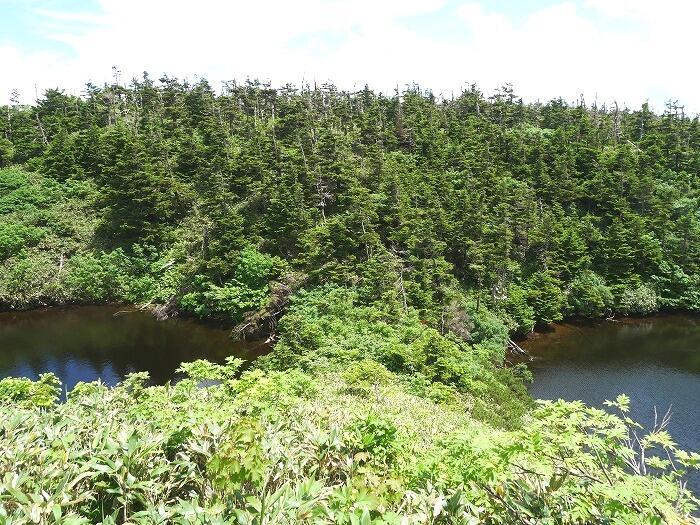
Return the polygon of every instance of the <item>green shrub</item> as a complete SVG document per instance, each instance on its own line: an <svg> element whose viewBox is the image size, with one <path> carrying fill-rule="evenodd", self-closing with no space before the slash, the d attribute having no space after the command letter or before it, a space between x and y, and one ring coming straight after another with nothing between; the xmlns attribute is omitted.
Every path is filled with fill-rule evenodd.
<svg viewBox="0 0 700 525"><path fill-rule="evenodd" d="M663 263L661 267L660 275L654 276L652 281L657 292L660 306L667 308L683 309L695 312L700 312L700 274L690 275L679 266Z"/></svg>
<svg viewBox="0 0 700 525"><path fill-rule="evenodd" d="M279 258L263 254L252 248L243 248L234 260L234 277L225 283L220 285L215 284L208 276L200 274L194 277L192 286L193 290L183 295L180 299L180 305L184 310L195 314L201 317L216 317L239 323L246 312L261 309L267 302L269 295L269 284L271 280L278 277L286 268L285 263Z"/></svg>
<svg viewBox="0 0 700 525"><path fill-rule="evenodd" d="M566 305L566 296L563 290L561 281L548 271L537 271L529 279L527 283L527 292L528 302L532 307L534 311L534 318L537 323L546 324L561 320L563 317L562 313Z"/></svg>
<svg viewBox="0 0 700 525"><path fill-rule="evenodd" d="M278 328L280 337L272 352L256 361L256 366L266 370L297 368L319 373L327 371L349 373L355 379L365 373L378 372L375 362L401 377L419 376L427 381L450 385L465 395L481 398L490 409L489 420L497 421L510 427L515 426L529 405L529 397L520 376L514 376L512 370L502 368L508 331L502 322L483 307L480 312L470 311L473 321L473 346L454 336L445 336L420 322L415 312L410 310L392 323L387 322L382 311L376 307L359 305L354 290L335 286L326 286L309 291L302 291L292 298L289 311L281 320ZM495 403L494 399L504 400L502 405Z"/></svg>
<svg viewBox="0 0 700 525"><path fill-rule="evenodd" d="M658 311L659 307L659 302L657 294L652 288L644 284L631 288L625 288L620 298L618 308L620 312L626 315L646 315Z"/></svg>
<svg viewBox="0 0 700 525"><path fill-rule="evenodd" d="M197 275L194 280L194 291L185 294L180 300L180 304L183 309L202 317L218 317L237 322L241 321L243 313L261 308L265 304L268 294L268 290L266 285L258 289L252 289L247 286L236 281L232 281L221 286L215 284L209 281L205 275Z"/></svg>
<svg viewBox="0 0 700 525"><path fill-rule="evenodd" d="M528 290L516 285L511 285L508 289L507 294L507 298L501 303L497 305L497 308L504 313L507 321L506 324L511 332L518 332L522 334L526 334L533 331L535 324L535 309L528 301Z"/></svg>
<svg viewBox="0 0 700 525"><path fill-rule="evenodd" d="M39 242L45 234L45 231L41 228L14 223L6 223L0 222L0 261L17 254L24 249L32 246Z"/></svg>
<svg viewBox="0 0 700 525"><path fill-rule="evenodd" d="M58 275L58 260L45 253L41 253L30 257L13 257L0 264L0 306L7 308L26 308L32 306L40 306L52 301L61 300L64 295Z"/></svg>
<svg viewBox="0 0 700 525"><path fill-rule="evenodd" d="M392 460L397 451L396 447L397 429L392 422L375 414L368 414L368 415L351 423L348 429L351 437L351 445L356 452L368 454L372 458L384 462Z"/></svg>
<svg viewBox="0 0 700 525"><path fill-rule="evenodd" d="M469 337L469 341L475 344L489 342L504 347L508 338L508 329L498 316L489 310L483 307L477 310L475 303L468 303L466 307L472 326Z"/></svg>
<svg viewBox="0 0 700 525"><path fill-rule="evenodd" d="M238 494L260 490L265 478L265 472L268 466L262 445L263 437L263 428L257 420L243 419L236 424L223 439L224 440L213 457L207 463L207 474L212 480L214 485L220 492L220 497L225 500L233 495L234 499Z"/></svg>
<svg viewBox="0 0 700 525"><path fill-rule="evenodd" d="M600 276L591 271L587 271L578 275L571 284L569 292L569 306L571 314L592 318L597 318L602 317L613 304L613 293Z"/></svg>
<svg viewBox="0 0 700 525"><path fill-rule="evenodd" d="M8 139L4 137L0 137L0 168L10 165L14 156L14 148L12 143Z"/></svg>
<svg viewBox="0 0 700 525"><path fill-rule="evenodd" d="M445 405L457 405L460 401L457 390L452 386L447 385L440 383L430 383L427 387L425 393L426 397L436 404Z"/></svg>
<svg viewBox="0 0 700 525"><path fill-rule="evenodd" d="M0 404L7 405L15 404L25 407L39 407L46 408L51 406L56 403L61 393L60 382L57 376L52 373L45 373L40 375L36 382L26 378L5 378L0 381Z"/></svg>
<svg viewBox="0 0 700 525"><path fill-rule="evenodd" d="M55 403L56 379L0 381L2 400L3 416L0 421L0 471L10 474L0 477L0 519L8 523L176 523L319 523L409 523L519 523L525 515L530 522L569 525L593 523L690 523L699 502L681 485L687 473L700 468L700 455L680 451L663 428L644 430L628 417L629 400L622 396L609 405L618 415L575 402L545 402L531 413L520 430L502 431L477 423L458 410L401 392L396 382L381 400L346 395L337 387L337 375L311 377L298 371L265 373L257 369L205 389L184 382L163 386L146 386L144 374L135 374L114 389L95 383L81 385L69 393L67 403ZM222 370L209 363L182 365L196 376Z"/></svg>
<svg viewBox="0 0 700 525"><path fill-rule="evenodd" d="M99 302L105 302L121 300L125 297L130 277L130 261L121 248L111 252L95 254L91 253L79 254L69 259L67 266L67 273L64 279L65 286L71 297L78 301Z"/></svg>
<svg viewBox="0 0 700 525"><path fill-rule="evenodd" d="M390 382L394 379L394 375L383 365L371 359L365 359L349 365L342 373L342 378L349 390L365 393L371 390L376 392L379 387Z"/></svg>

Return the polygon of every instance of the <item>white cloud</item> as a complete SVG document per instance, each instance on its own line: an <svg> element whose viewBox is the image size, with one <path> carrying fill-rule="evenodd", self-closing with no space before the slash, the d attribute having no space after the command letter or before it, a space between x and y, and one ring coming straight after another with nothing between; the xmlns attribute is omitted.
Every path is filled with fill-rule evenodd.
<svg viewBox="0 0 700 525"><path fill-rule="evenodd" d="M562 96L572 101L583 93L587 101L612 102L637 106L648 98L659 109L667 98L680 99L693 110L700 111L700 96L696 91L700 75L694 66L696 50L694 23L700 17L700 3L693 0L566 0L517 18L489 9L487 1L469 1L455 7L444 0L300 0L294 1L261 0L257 2L204 0L196 2L167 0L100 0L101 15L42 11L36 15L51 22L51 36L73 51L70 55L59 51L27 52L8 44L0 47L0 101L13 88L21 88L26 98L34 98L34 84L41 88L63 86L77 92L87 80L99 83L110 79L112 65L118 65L126 80L147 70L155 77L165 72L179 77L207 76L215 87L218 81L251 76L278 83L332 80L342 88L360 87L365 83L386 91L413 81L447 95L474 81L487 90L511 81L517 92L529 100ZM451 16L461 27L459 34L442 35L420 30L420 16Z"/></svg>
<svg viewBox="0 0 700 525"><path fill-rule="evenodd" d="M636 103L645 98L638 67L639 54L626 52L638 46L637 36L602 32L591 20L584 16L574 2L566 2L534 12L517 25L505 18L485 12L478 4L466 4L459 12L469 26L474 28L468 46L480 54L479 68L490 83L513 81L519 92L529 99L547 99L560 96L572 99L584 94L589 102L595 98L608 101L614 97Z"/></svg>

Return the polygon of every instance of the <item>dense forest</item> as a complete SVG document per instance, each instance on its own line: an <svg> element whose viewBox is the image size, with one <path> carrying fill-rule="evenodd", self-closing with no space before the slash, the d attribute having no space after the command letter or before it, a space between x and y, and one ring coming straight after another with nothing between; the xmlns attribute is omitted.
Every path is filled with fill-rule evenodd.
<svg viewBox="0 0 700 525"><path fill-rule="evenodd" d="M275 348L241 372L240 361L184 363L177 384L150 387L144 374L135 374L117 388L82 383L59 405L60 387L50 373L38 381L0 380L0 451L0 523L390 523L687 523L698 502L684 487L683 473L700 465L700 456L678 450L662 424L646 433L627 417L630 402L623 396L610 403L618 415L570 402L534 404L524 387L530 373L506 351L510 340L568 316L593 319L673 310L700 312L700 120L673 103L662 113L564 102L524 103L508 85L488 97L474 86L447 100L413 85L391 97L369 89L348 93L330 85L275 88L258 82L227 83L216 92L204 79L191 84L167 76L155 82L147 74L127 85L88 86L81 97L50 89L34 104L0 106L0 311L58 304L122 302L151 308L157 316L195 316L229 323L234 338L271 337Z"/></svg>
<svg viewBox="0 0 700 525"><path fill-rule="evenodd" d="M145 77L129 86L88 87L84 98L50 89L33 107L11 105L0 110L0 166L23 165L28 172L5 171L2 182L0 253L3 265L0 302L6 309L62 301L126 300L167 304L183 312L241 320L242 314L262 304L270 283L285 283L292 288L331 283L356 289L363 304L379 304L387 313L414 308L426 323L459 333L461 305L465 300L496 312L512 331L529 332L536 323L548 323L570 315L594 317L619 313L646 313L667 307L700 311L700 181L700 122L670 104L663 116L653 115L646 106L637 111L566 105L561 99L545 104L525 104L507 87L487 99L475 87L451 100L441 100L415 87L389 98L366 89L357 93L339 92L333 86L273 89L260 83L228 84L218 96L204 80L192 85L165 77L156 83Z"/></svg>

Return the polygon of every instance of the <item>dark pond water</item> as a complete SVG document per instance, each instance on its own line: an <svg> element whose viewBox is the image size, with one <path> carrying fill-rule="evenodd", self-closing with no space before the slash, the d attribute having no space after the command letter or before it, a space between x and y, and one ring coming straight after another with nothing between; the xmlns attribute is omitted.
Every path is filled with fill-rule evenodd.
<svg viewBox="0 0 700 525"><path fill-rule="evenodd" d="M78 381L91 381L101 378L103 382L113 385L122 380L126 374L138 371L148 371L153 382L161 385L172 378L180 362L203 358L222 363L226 356L233 355L249 360L264 352L264 344L234 342L229 337L229 331L187 319L175 319L159 322L148 312L110 306L85 306L80 307L42 309L28 312L0 313L0 377L14 376L36 378L43 372L54 372L69 391Z"/></svg>
<svg viewBox="0 0 700 525"><path fill-rule="evenodd" d="M631 397L632 416L646 427L653 424L655 406L661 417L670 406L672 414L669 430L679 446L690 451L700 452L700 318L677 316L661 316L640 320L623 320L619 322L607 322L589 326L559 325L552 332L539 335L521 345L535 355L535 360L530 364L535 378L529 392L536 398L550 399L580 400L602 408L603 401L624 393ZM695 493L700 495L700 476L694 475L688 484Z"/></svg>

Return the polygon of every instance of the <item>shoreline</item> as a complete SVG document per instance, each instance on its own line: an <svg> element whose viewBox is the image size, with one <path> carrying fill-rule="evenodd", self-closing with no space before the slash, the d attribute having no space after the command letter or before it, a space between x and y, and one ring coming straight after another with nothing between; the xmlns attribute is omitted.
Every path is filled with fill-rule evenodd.
<svg viewBox="0 0 700 525"><path fill-rule="evenodd" d="M686 310L663 310L643 316L623 316L611 318L599 318L595 319L576 317L570 317L548 325L536 327L533 331L525 335L521 335L513 339L521 346L526 345L543 337L560 332L577 330L583 328L593 328L608 324L619 323L625 325L632 325L641 324L647 321L663 320L669 318L683 318L700 321L700 312L694 312Z"/></svg>

